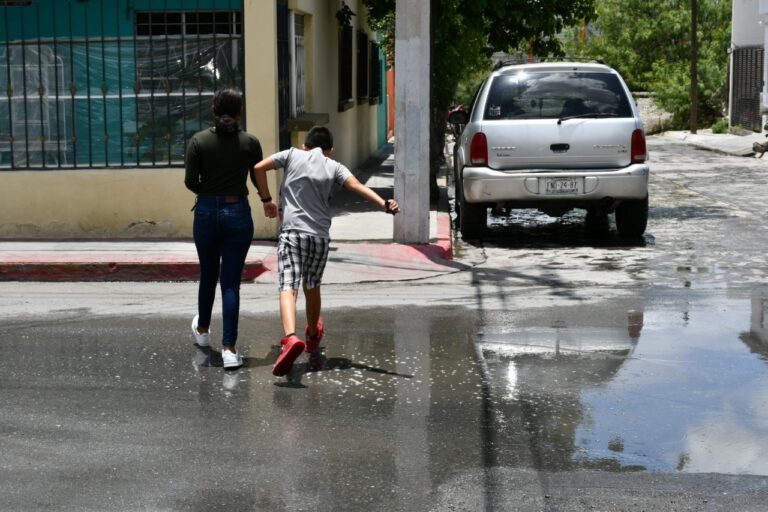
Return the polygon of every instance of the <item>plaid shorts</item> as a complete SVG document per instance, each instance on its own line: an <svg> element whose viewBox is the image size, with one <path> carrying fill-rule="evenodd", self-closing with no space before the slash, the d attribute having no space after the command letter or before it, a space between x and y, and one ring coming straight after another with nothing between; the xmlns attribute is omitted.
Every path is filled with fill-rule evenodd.
<svg viewBox="0 0 768 512"><path fill-rule="evenodd" d="M313 289L320 285L327 260L329 249L329 240L304 233L294 231L280 232L278 243L278 263L279 285L279 291L298 290L302 279L307 289Z"/></svg>

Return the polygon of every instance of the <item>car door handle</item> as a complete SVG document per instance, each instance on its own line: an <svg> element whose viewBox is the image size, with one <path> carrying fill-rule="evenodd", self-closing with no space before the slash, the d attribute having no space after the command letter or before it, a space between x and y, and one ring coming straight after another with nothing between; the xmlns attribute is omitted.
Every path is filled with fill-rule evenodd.
<svg viewBox="0 0 768 512"><path fill-rule="evenodd" d="M550 147L551 150L556 153L562 153L566 152L570 149L570 145L565 143L560 143L556 144L552 144Z"/></svg>

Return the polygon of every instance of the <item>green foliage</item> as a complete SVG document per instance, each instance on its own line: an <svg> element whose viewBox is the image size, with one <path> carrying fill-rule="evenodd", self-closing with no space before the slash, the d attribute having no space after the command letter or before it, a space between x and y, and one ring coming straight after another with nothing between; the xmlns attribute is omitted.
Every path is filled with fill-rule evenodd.
<svg viewBox="0 0 768 512"><path fill-rule="evenodd" d="M729 128L729 124L728 119L722 118L717 121L711 126L712 132L716 134L722 134L727 133Z"/></svg>
<svg viewBox="0 0 768 512"><path fill-rule="evenodd" d="M658 105L672 114L671 127L680 128L686 126L690 115L690 31L691 21L690 0L598 0L597 7L598 18L588 27L586 38L582 39L577 31L569 30L564 33L564 45L568 54L598 58L620 71L632 90L652 92ZM704 125L721 118L726 98L728 51L730 39L731 3L724 0L698 0L698 120Z"/></svg>
<svg viewBox="0 0 768 512"><path fill-rule="evenodd" d="M460 0L430 0L432 11L432 115L433 140L442 135L448 108L456 96L458 85L465 80L473 81L477 74L489 70L489 57L496 51L508 51L529 43L537 54L562 53L560 39L555 36L566 26L577 23L583 19L590 20L594 15L593 0ZM364 0L372 26L376 29L384 28L390 31L394 29L393 16L395 9L395 0ZM442 144L436 144L431 147L434 161L441 155ZM471 84L466 84L462 89L471 88Z"/></svg>
<svg viewBox="0 0 768 512"><path fill-rule="evenodd" d="M346 3L342 1L342 6L336 13L336 17L338 21L341 26L349 26L351 23L351 18L356 15Z"/></svg>
<svg viewBox="0 0 768 512"><path fill-rule="evenodd" d="M431 0L432 14L433 51L432 58L433 110L445 111L453 99L460 81L470 78L481 70L487 71L489 67L489 57L495 51L505 51L518 48L520 44L530 42L536 52L542 54L562 51L560 41L556 36L565 26L594 17L593 0L518 0L514 2L507 0ZM372 27L377 30L388 30L393 40L395 0L364 0Z"/></svg>
<svg viewBox="0 0 768 512"><path fill-rule="evenodd" d="M490 60L487 65L487 69L481 69L470 76L461 81L458 85L455 97L456 103L462 104L466 108L470 107L476 93L486 77L491 66Z"/></svg>

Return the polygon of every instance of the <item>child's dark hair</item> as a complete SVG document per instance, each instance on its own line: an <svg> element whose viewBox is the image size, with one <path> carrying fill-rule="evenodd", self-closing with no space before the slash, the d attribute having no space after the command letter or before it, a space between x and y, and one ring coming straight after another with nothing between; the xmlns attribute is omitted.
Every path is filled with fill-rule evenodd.
<svg viewBox="0 0 768 512"><path fill-rule="evenodd" d="M315 126L310 129L305 138L304 144L307 148L311 149L319 147L324 151L329 150L333 148L333 137L331 132L327 127Z"/></svg>
<svg viewBox="0 0 768 512"><path fill-rule="evenodd" d="M236 119L241 114L243 101L241 90L234 88L225 88L217 91L213 100L213 106L214 122L217 129L226 132L234 132L239 128Z"/></svg>

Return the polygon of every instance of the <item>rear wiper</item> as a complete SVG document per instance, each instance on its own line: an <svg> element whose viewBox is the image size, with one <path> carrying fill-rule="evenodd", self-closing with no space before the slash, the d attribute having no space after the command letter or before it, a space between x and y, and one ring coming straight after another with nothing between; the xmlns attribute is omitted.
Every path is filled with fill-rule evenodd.
<svg viewBox="0 0 768 512"><path fill-rule="evenodd" d="M562 117L558 119L558 125L565 121L573 119L582 118L599 118L612 117L616 117L619 115L612 113L587 113L585 114L575 115Z"/></svg>

